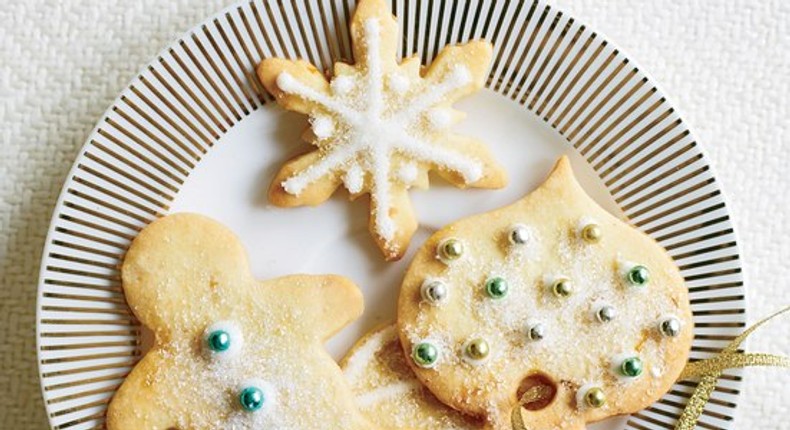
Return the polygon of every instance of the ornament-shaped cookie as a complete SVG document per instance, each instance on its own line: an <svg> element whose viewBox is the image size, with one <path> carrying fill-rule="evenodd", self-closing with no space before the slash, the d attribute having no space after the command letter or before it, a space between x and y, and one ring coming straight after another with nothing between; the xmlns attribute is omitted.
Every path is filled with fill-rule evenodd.
<svg viewBox="0 0 790 430"><path fill-rule="evenodd" d="M107 426L109 430L304 429L375 429L359 413L338 366L322 347L324 341L360 315L363 307L361 292L348 280L338 276L290 276L262 282L255 280L250 273L245 253L236 237L228 229L205 217L189 214L176 214L156 221L142 231L134 241L124 260L122 274L126 299L137 318L155 333L154 345L134 368L111 401L107 415Z"/></svg>
<svg viewBox="0 0 790 430"><path fill-rule="evenodd" d="M530 430L583 429L587 423L644 409L670 389L686 363L693 335L693 325L686 285L671 257L652 239L605 211L586 195L574 178L568 159L562 157L547 180L537 190L508 207L458 221L435 233L418 251L404 279L398 305L398 327L402 345L417 376L442 401L463 412L485 418L493 429L511 429L525 423Z"/></svg>
<svg viewBox="0 0 790 430"><path fill-rule="evenodd" d="M378 423L381 427L393 430L435 430L439 429L476 430L484 428L484 421L463 414L440 402L417 378L407 362L408 358L403 353L395 325L389 325L372 331L357 342L341 363L344 375L351 388L361 412L372 422Z"/></svg>
<svg viewBox="0 0 790 430"><path fill-rule="evenodd" d="M493 159L484 145L472 138L453 134L448 129L464 115L450 107L456 100L483 88L492 53L490 44L481 40L442 49L428 69L422 70L418 56L397 62L397 24L384 0L360 0L350 26L355 64L336 63L331 81L309 63L275 58L263 60L257 71L260 81L284 108L310 116L310 128L303 137L317 148L288 161L274 178L268 197L274 205L286 207L320 204L330 197L342 183L353 198L366 194L370 195L370 231L387 260L398 259L403 255L418 225L408 194L410 187L427 188L429 171L433 170L458 187L499 188L506 184L505 172Z"/></svg>

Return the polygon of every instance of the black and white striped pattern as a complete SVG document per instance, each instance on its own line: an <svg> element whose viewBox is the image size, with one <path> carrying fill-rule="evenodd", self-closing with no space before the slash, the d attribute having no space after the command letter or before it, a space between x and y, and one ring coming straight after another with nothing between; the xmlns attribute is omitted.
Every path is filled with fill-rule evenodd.
<svg viewBox="0 0 790 430"><path fill-rule="evenodd" d="M347 21L355 6L351 0L252 0L229 8L203 23L170 46L134 80L102 118L73 167L54 214L44 254L39 287L38 341L41 379L52 428L85 429L103 427L106 404L140 355L140 328L123 299L118 270L123 253L134 236L147 224L165 213L191 171L221 135L272 99L263 93L253 74L259 59L271 56L301 57L324 69L339 59L351 60ZM392 11L399 17L403 55L417 52L428 63L443 45L481 37L494 42L495 56L487 87L523 105L557 130L590 163L629 219L665 246L679 265L690 289L696 325L692 359L699 359L717 351L744 327L744 292L735 235L719 188L694 137L655 85L611 43L565 14L540 2L477 0L393 0ZM685 381L676 385L660 402L628 419L628 429L670 429L695 384ZM740 385L739 372L725 373L698 427L709 429L730 428Z"/></svg>

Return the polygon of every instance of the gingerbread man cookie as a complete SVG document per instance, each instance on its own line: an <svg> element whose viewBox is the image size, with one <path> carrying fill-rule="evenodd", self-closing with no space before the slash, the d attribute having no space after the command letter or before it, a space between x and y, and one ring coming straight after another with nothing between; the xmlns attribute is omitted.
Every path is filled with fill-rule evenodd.
<svg viewBox="0 0 790 430"><path fill-rule="evenodd" d="M251 276L241 244L228 229L205 217L189 214L176 214L156 221L142 231L132 244L123 262L122 277L127 301L137 318L155 334L154 345L134 368L111 401L107 415L107 426L109 430L226 429L374 429L360 414L338 366L322 347L324 341L360 315L363 308L362 294L350 281L342 277L297 275L261 282Z"/></svg>
<svg viewBox="0 0 790 430"><path fill-rule="evenodd" d="M398 305L398 328L402 345L418 378L442 401L463 412L485 418L493 429L527 428L531 430L584 429L586 423L641 410L667 392L685 366L694 332L687 287L671 257L654 240L605 211L582 190L572 173L569 161L563 156L545 182L531 194L508 207L455 222L434 234L417 253L404 279Z"/></svg>
<svg viewBox="0 0 790 430"><path fill-rule="evenodd" d="M371 206L369 226L374 238L387 259L398 259L403 255L418 225L407 191L412 187L427 188L429 171L433 170L458 187L499 188L506 184L506 173L494 160L484 145L472 138L450 133L449 128L464 117L450 106L456 101L483 88L492 53L490 44L481 40L442 49L429 68L422 70L418 56L397 63L398 34L397 23L383 0L360 0L350 26L355 64L336 63L331 81L309 63L276 58L264 59L257 70L260 81L284 108L310 116L310 129L304 136L316 149L287 162L275 177L269 191L270 201L279 206L317 205L328 199L342 183L353 198L369 193Z"/></svg>
<svg viewBox="0 0 790 430"><path fill-rule="evenodd" d="M357 404L362 412L369 420L389 429L430 430L444 429L463 430L479 430L484 428L484 421L461 413L440 402L417 378L409 366L407 357L403 353L395 324L391 324L374 330L359 340L341 362L344 375L356 397Z"/></svg>

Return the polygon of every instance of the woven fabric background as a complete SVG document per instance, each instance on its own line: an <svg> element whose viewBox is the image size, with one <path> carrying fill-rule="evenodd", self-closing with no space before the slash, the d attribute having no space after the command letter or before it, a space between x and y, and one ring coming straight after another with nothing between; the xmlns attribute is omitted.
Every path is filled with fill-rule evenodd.
<svg viewBox="0 0 790 430"><path fill-rule="evenodd" d="M216 0L69 0L4 1L0 13L0 187L0 429L42 429L48 426L39 390L35 350L35 305L37 277L42 246L57 195L77 152L101 114L134 75L168 43L230 1ZM749 317L752 321L790 303L790 288L784 278L790 256L790 143L788 139L790 107L790 4L781 0L746 2L731 0L702 1L644 0L555 0L555 4L609 37L661 84L702 142L724 189L738 232L746 268ZM735 427L739 429L790 429L790 372L771 369L755 369L746 371L746 383ZM750 350L790 353L790 322L785 318L758 332L750 343Z"/></svg>

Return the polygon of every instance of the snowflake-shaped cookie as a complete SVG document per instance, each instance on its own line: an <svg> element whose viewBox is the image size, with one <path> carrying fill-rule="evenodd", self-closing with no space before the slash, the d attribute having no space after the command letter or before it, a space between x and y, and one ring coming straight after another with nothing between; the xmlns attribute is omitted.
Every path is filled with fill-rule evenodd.
<svg viewBox="0 0 790 430"><path fill-rule="evenodd" d="M154 344L126 378L108 406L107 430L161 430L177 428L181 430L338 429L362 430L375 429L357 410L352 394L335 362L323 348L325 340L363 313L362 295L349 279L331 275L294 275L261 282L252 277L241 243L230 231L215 221L193 214L175 214L155 221L138 235L126 255L122 270L125 297L136 317L155 334Z"/></svg>
<svg viewBox="0 0 790 430"><path fill-rule="evenodd" d="M275 205L287 207L320 204L331 196L341 183L354 198L366 193L371 195L370 231L387 259L399 259L405 251L417 225L407 190L411 187L427 188L429 171L435 170L448 181L459 187L497 188L505 186L505 174L482 144L472 138L451 134L448 129L464 115L450 107L455 101L483 87L492 51L489 43L480 40L443 49L428 69L422 71L418 57L412 57L399 64L397 60L397 23L383 0L364 0L359 3L351 24L351 31L355 64L335 63L334 76L330 81L309 63L275 58L263 60L258 69L258 77L284 108L309 115L311 127L305 138L318 148L288 161L276 176L270 189L269 198Z"/></svg>

